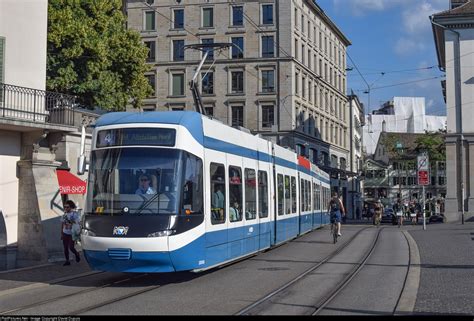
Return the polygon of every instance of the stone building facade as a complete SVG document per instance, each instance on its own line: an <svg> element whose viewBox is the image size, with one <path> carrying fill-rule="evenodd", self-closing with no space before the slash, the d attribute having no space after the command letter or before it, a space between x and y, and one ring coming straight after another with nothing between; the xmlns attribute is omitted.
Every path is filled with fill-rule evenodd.
<svg viewBox="0 0 474 321"><path fill-rule="evenodd" d="M209 42L234 44L230 49L212 52L213 58L203 65L200 82L203 104L208 114L229 125L244 127L281 145L292 148L332 174L332 186L347 195L347 180L344 174L349 167L349 113L346 92L346 49L351 43L313 0L253 0L225 2L212 0L206 2L195 0L147 0L148 5L139 0L127 0L128 27L139 31L144 42L150 50L148 59L151 69L147 75L156 93L146 101L143 110L194 110L194 102L188 84L202 56L202 52L182 49L184 45Z"/></svg>
<svg viewBox="0 0 474 321"><path fill-rule="evenodd" d="M472 105L474 98L474 72L472 52L474 51L474 2L470 0L452 0L450 10L434 14L431 18L436 49L440 70L446 72L446 80L442 82L443 92L446 101L447 121L446 147L447 161L447 178L446 217L448 221L455 221L460 220L464 211L466 220L474 216L474 184L472 180L474 176L474 124L472 120L474 116Z"/></svg>

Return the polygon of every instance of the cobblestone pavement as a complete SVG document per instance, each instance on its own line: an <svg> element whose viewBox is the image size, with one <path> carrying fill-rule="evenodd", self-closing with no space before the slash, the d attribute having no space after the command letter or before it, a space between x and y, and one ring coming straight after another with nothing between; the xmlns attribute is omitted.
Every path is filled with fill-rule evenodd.
<svg viewBox="0 0 474 321"><path fill-rule="evenodd" d="M431 314L474 314L474 223L469 222L464 225L458 224L429 224L424 232L420 225L414 230L409 229L419 248L421 263L421 277L414 313Z"/></svg>

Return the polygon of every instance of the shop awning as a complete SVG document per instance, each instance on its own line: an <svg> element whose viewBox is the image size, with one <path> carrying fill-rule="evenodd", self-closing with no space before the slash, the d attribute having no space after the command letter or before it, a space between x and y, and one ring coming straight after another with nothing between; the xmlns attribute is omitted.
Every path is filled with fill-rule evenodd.
<svg viewBox="0 0 474 321"><path fill-rule="evenodd" d="M73 174L66 170L60 170L56 170L60 190L60 194L86 194L86 181L83 181L79 178Z"/></svg>

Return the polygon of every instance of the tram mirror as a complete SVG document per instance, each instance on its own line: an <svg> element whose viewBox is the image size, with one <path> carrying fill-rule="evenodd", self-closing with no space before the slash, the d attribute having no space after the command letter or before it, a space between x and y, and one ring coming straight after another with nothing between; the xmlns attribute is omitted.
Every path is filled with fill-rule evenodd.
<svg viewBox="0 0 474 321"><path fill-rule="evenodd" d="M85 155L80 155L82 156L78 157L78 161L77 174L79 175L83 175L87 170L88 172L88 166Z"/></svg>

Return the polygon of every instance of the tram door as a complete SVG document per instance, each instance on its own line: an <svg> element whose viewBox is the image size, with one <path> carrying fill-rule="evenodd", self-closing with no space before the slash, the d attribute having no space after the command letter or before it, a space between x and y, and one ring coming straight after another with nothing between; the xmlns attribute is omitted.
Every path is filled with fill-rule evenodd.
<svg viewBox="0 0 474 321"><path fill-rule="evenodd" d="M256 159L243 158L243 190L244 194L243 209L244 214L243 235L244 238L243 243L243 253L251 253L257 251L259 248L259 237L260 231L259 218L257 212L257 205L258 207L257 199L258 163Z"/></svg>
<svg viewBox="0 0 474 321"><path fill-rule="evenodd" d="M243 162L242 157L230 154L226 154L228 169L227 167L228 186L228 211L229 215L228 230L228 254L230 259L245 255L245 231L244 224L245 220L244 205L244 181L245 169L243 166Z"/></svg>
<svg viewBox="0 0 474 321"><path fill-rule="evenodd" d="M206 185L206 202L205 227L205 249L206 265L211 266L229 259L227 252L228 244L228 240L227 227L229 219L228 205L228 193L227 189L228 183L228 178L225 154L210 150L206 150L206 168L205 173Z"/></svg>

